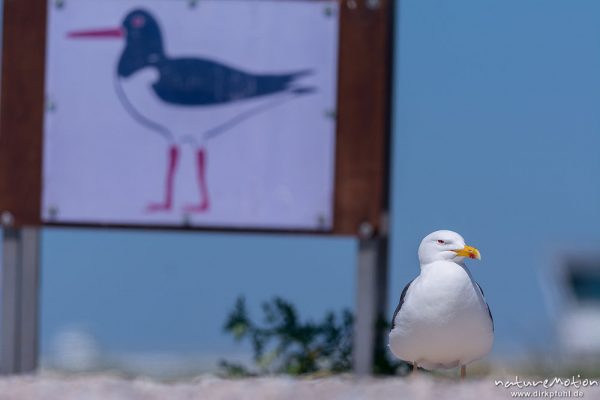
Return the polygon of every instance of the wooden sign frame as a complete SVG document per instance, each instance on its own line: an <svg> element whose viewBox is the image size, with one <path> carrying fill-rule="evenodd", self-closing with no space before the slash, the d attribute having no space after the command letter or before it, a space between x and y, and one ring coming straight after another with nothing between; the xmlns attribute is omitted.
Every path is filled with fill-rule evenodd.
<svg viewBox="0 0 600 400"><path fill-rule="evenodd" d="M391 78L392 0L348 0L340 2L340 18L337 127L336 138L334 225L332 231L318 231L313 233L347 235L374 235L384 230L388 206L389 134ZM44 91L47 0L5 0L2 51L2 77L0 97L0 217L3 224L16 227L43 225L41 215L43 129L45 108ZM118 227L170 229L168 226L127 225ZM189 229L230 231L238 229L193 227ZM87 225L97 227L110 225ZM311 231L290 231L307 233Z"/></svg>

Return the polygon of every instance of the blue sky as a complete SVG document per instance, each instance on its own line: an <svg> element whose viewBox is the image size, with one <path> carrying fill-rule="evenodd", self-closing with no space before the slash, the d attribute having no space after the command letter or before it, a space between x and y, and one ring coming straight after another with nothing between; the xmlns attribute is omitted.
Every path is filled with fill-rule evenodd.
<svg viewBox="0 0 600 400"><path fill-rule="evenodd" d="M600 186L597 181L600 171L600 3L593 1L457 1L403 0L397 12L393 121L392 215L390 316L402 287L419 272L415 252L422 237L435 229L455 229L482 252L483 260L470 266L485 292L496 321L496 357L534 348L544 350L552 338L551 317L544 302L540 278L553 256L572 243L600 244ZM220 332L226 314L239 294L245 294L254 313L261 302L277 294L293 301L305 317L320 317L327 310L353 306L356 242L350 238L336 238L257 235L56 229L44 229L42 252L42 351L49 352L54 335L67 327L80 327L92 333L105 351L120 351L228 354L246 350Z"/></svg>
<svg viewBox="0 0 600 400"><path fill-rule="evenodd" d="M600 159L597 152L600 142L600 74L600 3L589 1L568 2L556 1L501 2L477 1L403 1L397 16L394 122L393 217L393 291L398 292L403 282L415 273L413 252L420 237L437 228L450 228L458 231L482 251L483 261L471 269L484 288L496 320L496 353L503 353L548 342L551 337L548 314L543 300L540 276L551 267L552 259L563 250L579 242L598 249L600 189L595 179L600 171Z"/></svg>

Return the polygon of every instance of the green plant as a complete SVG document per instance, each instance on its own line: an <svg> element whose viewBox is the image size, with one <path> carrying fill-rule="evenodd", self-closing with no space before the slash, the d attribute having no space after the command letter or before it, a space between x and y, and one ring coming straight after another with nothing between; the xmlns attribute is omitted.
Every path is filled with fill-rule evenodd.
<svg viewBox="0 0 600 400"><path fill-rule="evenodd" d="M252 371L242 365L222 360L221 367L228 376L245 376L272 373L285 373L294 375L320 372L335 373L350 371L352 356L353 316L349 310L344 310L338 315L329 311L322 320L316 322L310 321L301 322L293 305L277 296L272 301L263 303L262 308L264 315L262 325L250 320L244 297L239 297L227 319L224 328L225 332L232 334L236 341L250 340L253 350L253 357L257 370ZM377 349L374 364L375 373L386 374L394 374L400 364L389 360L386 349L382 347ZM379 327L387 330L385 323L379 323Z"/></svg>

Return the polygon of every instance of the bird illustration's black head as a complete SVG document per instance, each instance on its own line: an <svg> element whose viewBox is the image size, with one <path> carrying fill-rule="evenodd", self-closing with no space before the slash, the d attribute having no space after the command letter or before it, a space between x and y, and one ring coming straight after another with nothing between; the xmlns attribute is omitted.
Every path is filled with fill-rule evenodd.
<svg viewBox="0 0 600 400"><path fill-rule="evenodd" d="M126 38L126 47L120 59L118 67L118 74L123 77L127 77L140 69L158 62L164 59L164 52L160 27L155 19L148 11L141 9L135 9L128 14L123 21L122 25Z"/></svg>

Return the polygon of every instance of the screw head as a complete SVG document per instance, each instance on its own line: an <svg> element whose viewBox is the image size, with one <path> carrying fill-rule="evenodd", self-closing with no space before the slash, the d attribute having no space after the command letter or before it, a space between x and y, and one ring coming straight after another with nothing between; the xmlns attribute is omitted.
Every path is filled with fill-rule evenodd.
<svg viewBox="0 0 600 400"><path fill-rule="evenodd" d="M323 214L319 214L317 217L317 224L319 229L324 229L326 225L326 218Z"/></svg>
<svg viewBox="0 0 600 400"><path fill-rule="evenodd" d="M366 222L362 222L359 226L358 233L360 237L365 239L368 238L372 237L374 233L374 228L372 224L368 222L364 221Z"/></svg>
<svg viewBox="0 0 600 400"><path fill-rule="evenodd" d="M48 112L52 112L56 111L56 103L51 100L47 99L46 104L46 108Z"/></svg>
<svg viewBox="0 0 600 400"><path fill-rule="evenodd" d="M376 9L380 7L381 3L381 1L379 0L366 0L366 7L369 9Z"/></svg>
<svg viewBox="0 0 600 400"><path fill-rule="evenodd" d="M2 226L9 227L13 225L14 223L14 217L11 212L7 211L3 211L0 215L0 222Z"/></svg>
<svg viewBox="0 0 600 400"><path fill-rule="evenodd" d="M357 0L348 0L346 4L349 9L354 10L356 9L358 5L356 1Z"/></svg>
<svg viewBox="0 0 600 400"><path fill-rule="evenodd" d="M59 210L57 206L53 205L51 205L48 209L48 216L50 220L54 220L57 218Z"/></svg>

